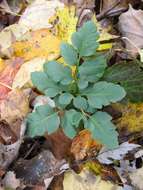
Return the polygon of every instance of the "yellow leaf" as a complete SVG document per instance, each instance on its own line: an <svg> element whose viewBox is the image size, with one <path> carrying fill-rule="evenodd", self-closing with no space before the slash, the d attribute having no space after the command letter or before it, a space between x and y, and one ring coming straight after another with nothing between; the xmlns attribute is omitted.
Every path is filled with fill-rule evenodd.
<svg viewBox="0 0 143 190"><path fill-rule="evenodd" d="M102 180L101 179L100 177L96 176L91 172L87 171L89 170L84 170L79 174L77 174L73 172L66 172L64 176L64 179L63 184L64 190L86 190L105 190L121 190L122 188L116 185L106 181Z"/></svg>
<svg viewBox="0 0 143 190"><path fill-rule="evenodd" d="M64 41L71 42L71 35L76 31L76 27L78 19L79 18L75 17L75 7L73 6L69 7L65 7L64 9L58 9L55 16L49 20L51 20L51 23L58 23L54 25L54 31L55 35L59 37L60 39Z"/></svg>
<svg viewBox="0 0 143 190"><path fill-rule="evenodd" d="M143 129L143 103L136 104L134 103L129 103L124 105L122 104L114 104L113 107L117 110L122 112L122 117L117 120L116 119L117 127L120 129L124 129L130 132L130 133L135 132L141 132Z"/></svg>
<svg viewBox="0 0 143 190"><path fill-rule="evenodd" d="M43 64L45 63L46 59L44 58L35 58L31 60L27 62L26 62L22 65L20 69L17 73L14 79L13 83L12 88L21 88L25 86L26 84L26 88L28 86L32 86L32 83L30 79L31 79L31 73L37 71L39 71L43 69Z"/></svg>
<svg viewBox="0 0 143 190"><path fill-rule="evenodd" d="M0 58L0 72L3 71L6 66L5 61L4 63L3 59Z"/></svg>
<svg viewBox="0 0 143 190"><path fill-rule="evenodd" d="M101 43L98 49L98 51L102 51L111 49L113 45L113 43L109 42L109 41L114 39L118 37L109 33L109 31L112 29L109 27L105 28L105 27L103 28L100 23L101 22L98 22L95 16L93 16L93 20L95 23L100 34L99 40L97 40Z"/></svg>
<svg viewBox="0 0 143 190"><path fill-rule="evenodd" d="M50 33L48 29L42 29L40 30L35 31L28 33L30 34L29 37L22 41L18 41L14 43L13 44L12 46L14 51L14 55L18 57L22 57L26 61L30 60L36 57L46 58L46 59L50 60L55 58L59 56L60 52L60 40L56 37Z"/></svg>

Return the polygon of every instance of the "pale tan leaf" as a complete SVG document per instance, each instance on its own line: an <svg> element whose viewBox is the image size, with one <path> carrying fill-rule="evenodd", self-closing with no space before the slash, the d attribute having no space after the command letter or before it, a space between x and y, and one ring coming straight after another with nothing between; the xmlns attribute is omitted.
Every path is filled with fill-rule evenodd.
<svg viewBox="0 0 143 190"><path fill-rule="evenodd" d="M56 13L56 8L63 8L64 6L65 5L58 0L46 1L48 0L35 0L35 1L31 3L31 5L27 7L27 8L21 17L19 21L19 23L26 26L30 29L35 30L45 28L50 28L52 26L49 22L48 19Z"/></svg>
<svg viewBox="0 0 143 190"><path fill-rule="evenodd" d="M83 170L80 174L77 174L73 172L69 172L65 173L63 184L64 188L64 190L96 190L113 190L121 190L122 188L116 185L111 183L112 182L107 182L101 179L100 177L96 176L92 173L87 170Z"/></svg>
<svg viewBox="0 0 143 190"><path fill-rule="evenodd" d="M31 73L37 71L39 71L43 69L43 64L45 63L46 59L44 58L36 58L31 60L27 62L26 62L22 65L20 69L17 73L14 79L13 83L12 88L21 88L25 86L25 85L28 86L32 86L31 77Z"/></svg>
<svg viewBox="0 0 143 190"><path fill-rule="evenodd" d="M143 18L143 11L141 10L136 10L131 7L131 4L130 7L128 11L122 14L121 15L119 18L119 25L120 31L122 34L123 39L125 43L127 50L130 54L130 55L135 56L139 53L141 48L143 48L143 35L142 30L143 32L143 26L142 22Z"/></svg>

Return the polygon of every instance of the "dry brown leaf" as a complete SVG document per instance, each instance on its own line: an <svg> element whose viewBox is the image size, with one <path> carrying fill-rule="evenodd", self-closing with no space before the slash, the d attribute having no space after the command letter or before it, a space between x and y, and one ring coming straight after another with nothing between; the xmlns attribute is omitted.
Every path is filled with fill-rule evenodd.
<svg viewBox="0 0 143 190"><path fill-rule="evenodd" d="M15 171L17 178L20 178L23 184L27 185L28 186L32 184L33 185L39 185L43 183L45 179L49 179L49 185L54 176L55 176L61 173L63 169L63 167L67 165L65 160L60 160L56 159L52 153L48 150L43 150L37 155L31 159L27 160L21 159L18 160L14 166L13 169Z"/></svg>
<svg viewBox="0 0 143 190"><path fill-rule="evenodd" d="M103 0L102 3L103 1L102 5L102 9L103 11L107 11L109 9L114 5L115 5L120 1L117 0ZM132 1L133 0L123 0L121 1L120 2L119 5L118 5L113 9L110 11L114 11L112 10L116 11L121 9L122 8L128 8L128 3Z"/></svg>
<svg viewBox="0 0 143 190"><path fill-rule="evenodd" d="M70 151L71 141L72 143L71 139L70 139L65 135L63 131L59 129L58 131L50 135L46 135L45 138L46 136L46 141L44 146L47 150L47 148L53 153L56 158L60 160L61 159L68 157L70 155Z"/></svg>
<svg viewBox="0 0 143 190"><path fill-rule="evenodd" d="M0 115L2 120L5 120L10 124L18 119L22 119L21 120L26 116L29 111L29 90L27 91L14 90L10 92L9 91L7 98L4 100L0 102Z"/></svg>
<svg viewBox="0 0 143 190"><path fill-rule="evenodd" d="M91 148L92 150L92 148L98 152L100 150L101 146L101 144L100 144L94 140L92 139L91 134L88 130L82 130L79 134L79 135L74 138L72 142L71 148L71 152L74 156L76 160L81 160L85 158L90 150Z"/></svg>
<svg viewBox="0 0 143 190"><path fill-rule="evenodd" d="M119 18L119 28L126 46L127 50L130 54L130 55L135 56L139 53L140 49L143 48L143 35L142 30L143 32L143 26L142 22L143 18L143 11L141 10L136 10L131 7L133 6L130 6L129 10L121 15Z"/></svg>
<svg viewBox="0 0 143 190"><path fill-rule="evenodd" d="M22 57L26 61L30 60L36 57L46 58L46 59L50 60L59 56L60 50L60 40L56 37L50 33L48 29L42 29L33 32L29 32L26 35L26 39L22 41L16 42L12 45L14 51L14 55L17 57ZM27 37L28 34L28 38Z"/></svg>
<svg viewBox="0 0 143 190"><path fill-rule="evenodd" d="M11 163L15 158L16 160L16 158L18 154L19 149L22 142L23 136L25 132L26 126L25 121L23 121L21 125L20 123L19 129L20 128L19 140L18 140L14 143L9 145L5 145L0 143L0 168L3 169L7 169L7 168Z"/></svg>

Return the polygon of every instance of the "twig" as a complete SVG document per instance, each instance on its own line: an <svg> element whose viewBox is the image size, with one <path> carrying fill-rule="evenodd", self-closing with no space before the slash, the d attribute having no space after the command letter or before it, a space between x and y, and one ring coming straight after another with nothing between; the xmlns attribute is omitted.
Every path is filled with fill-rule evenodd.
<svg viewBox="0 0 143 190"><path fill-rule="evenodd" d="M120 4L120 0L118 0L115 4L108 9L102 12L96 16L97 20L99 21L106 17L108 13Z"/></svg>
<svg viewBox="0 0 143 190"><path fill-rule="evenodd" d="M13 90L13 88L6 84L2 82L0 82L0 85L6 87L11 90Z"/></svg>

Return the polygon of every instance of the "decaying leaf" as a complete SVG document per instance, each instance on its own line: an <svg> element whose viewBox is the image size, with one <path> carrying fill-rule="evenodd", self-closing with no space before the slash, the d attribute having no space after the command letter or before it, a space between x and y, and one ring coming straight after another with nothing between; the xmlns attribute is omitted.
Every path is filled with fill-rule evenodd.
<svg viewBox="0 0 143 190"><path fill-rule="evenodd" d="M141 168L136 170L130 174L131 181L132 185L135 185L133 186L139 190L142 190L143 186L143 167Z"/></svg>
<svg viewBox="0 0 143 190"><path fill-rule="evenodd" d="M46 178L50 179L50 183L54 176L58 175L64 171L68 166L68 165L65 160L57 160L52 153L48 150L45 150L41 152L36 156L29 160L23 160L25 159L18 160L16 164L13 168L16 174L17 178L19 178L22 182L23 183L27 185L31 185L29 184L36 185L41 184ZM64 168L65 166L65 169Z"/></svg>
<svg viewBox="0 0 143 190"><path fill-rule="evenodd" d="M29 32L24 35L26 35L26 39L22 41L18 41L12 44L13 49L15 57L20 57L24 58L25 61L27 61L37 57L45 58L49 60L53 59L59 56L60 48L60 40L56 37L50 33L48 29L40 29L42 30L37 30L33 32ZM23 37L24 39L24 36Z"/></svg>
<svg viewBox="0 0 143 190"><path fill-rule="evenodd" d="M48 0L35 0L31 5L27 7L27 8L21 17L19 21L20 24L24 25L30 29L35 30L45 28L49 28L53 26L48 21L51 16L53 16L56 12L56 8L63 8L64 6L65 5L58 0L46 1Z"/></svg>
<svg viewBox="0 0 143 190"><path fill-rule="evenodd" d="M126 104L114 104L113 107L118 110L122 112L122 117L116 120L116 124L120 131L120 129L121 129L125 131L128 131L130 133L141 132L143 129L143 124L142 126L143 120L143 103L133 104L134 103L130 103Z"/></svg>
<svg viewBox="0 0 143 190"><path fill-rule="evenodd" d="M0 54L4 55L2 56L6 56L10 57L12 54L12 50L10 48L12 44L12 43L21 38L21 37L27 30L27 28L23 25L18 24L15 24L11 25L7 27L0 32Z"/></svg>
<svg viewBox="0 0 143 190"><path fill-rule="evenodd" d="M79 135L78 135L73 139L71 148L71 152L74 156L76 160L80 160L84 159L92 148L98 152L100 150L101 146L101 144L100 144L94 140L92 139L91 134L88 130L84 130L80 132Z"/></svg>
<svg viewBox="0 0 143 190"><path fill-rule="evenodd" d="M43 64L45 63L46 59L44 58L35 58L29 61L24 63L19 70L16 75L13 82L12 87L13 88L21 88L25 86L25 85L28 86L32 86L31 77L31 73L37 71L39 71L43 69Z"/></svg>
<svg viewBox="0 0 143 190"><path fill-rule="evenodd" d="M103 79L109 82L111 82L119 84L124 88L127 94L126 97L128 99L132 102L142 102L143 100L143 72L138 63L134 61L130 61L132 62L120 62L119 64L115 64L112 66L106 69Z"/></svg>
<svg viewBox="0 0 143 190"><path fill-rule="evenodd" d="M69 7L65 7L64 9L58 9L56 12L56 13L50 20L51 23L57 23L54 25L54 29L52 29L56 36L58 36L61 40L71 42L71 38L72 32L73 34L76 30L76 27L78 19L75 15L75 7L73 6Z"/></svg>
<svg viewBox="0 0 143 190"><path fill-rule="evenodd" d="M18 119L23 119L29 111L29 99L28 101L29 95L29 90L28 92L26 91L14 90L10 92L9 91L7 98L4 99L6 100L1 101L0 106L0 113L1 119L5 120L10 124Z"/></svg>
<svg viewBox="0 0 143 190"><path fill-rule="evenodd" d="M119 160L123 159L126 154L130 151L131 151L140 147L140 145L135 144L131 144L127 142L123 143L116 149L114 150L107 150L103 148L99 153L99 156L98 154L97 158L100 162L105 164L109 164L113 163L114 160Z"/></svg>
<svg viewBox="0 0 143 190"><path fill-rule="evenodd" d="M23 136L25 132L26 126L25 122L26 121L22 122L21 126L18 127L20 127L20 131L19 136L20 136L18 140L14 143L9 145L6 145L0 144L0 168L4 169L8 169L7 168L11 163L15 158L16 160L16 158L18 154L19 149L22 142Z"/></svg>
<svg viewBox="0 0 143 190"><path fill-rule="evenodd" d="M14 172L10 171L8 172L7 173L4 178L2 184L3 182L4 187L12 189L16 189L16 188L20 187L20 180L17 179Z"/></svg>
<svg viewBox="0 0 143 190"><path fill-rule="evenodd" d="M23 59L19 58L13 58L9 60L8 60L6 64L7 64L7 65L4 70L0 73L0 100L1 100L5 99L8 93L8 92L12 90L11 86L13 82L13 80L16 74L23 62Z"/></svg>
<svg viewBox="0 0 143 190"><path fill-rule="evenodd" d="M135 56L138 54L140 49L143 48L143 37L142 33L143 27L142 23L143 17L143 11L141 10L136 10L134 9L130 6L129 10L121 15L119 18L119 24L120 32L121 32L126 45L127 50L129 51L130 55Z"/></svg>
<svg viewBox="0 0 143 190"><path fill-rule="evenodd" d="M3 59L0 58L0 73L3 71L6 66L6 65Z"/></svg>
<svg viewBox="0 0 143 190"><path fill-rule="evenodd" d="M103 180L100 179L100 177L96 176L92 173L87 170L83 170L80 174L77 174L72 171L73 172L69 172L65 173L64 181L63 182L64 190L86 190L104 190L102 189L111 190L121 190L122 188L117 185L110 183L112 182L107 182Z"/></svg>
<svg viewBox="0 0 143 190"><path fill-rule="evenodd" d="M94 15L93 19L96 24L98 30L100 34L98 42L99 40L100 44L98 50L98 51L102 51L107 50L112 48L113 44L114 43L110 41L117 38L117 36L110 34L110 33L112 26L108 24L103 23L106 21L102 22L98 22L95 16Z"/></svg>

